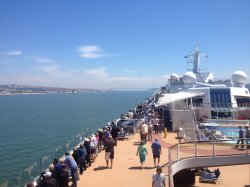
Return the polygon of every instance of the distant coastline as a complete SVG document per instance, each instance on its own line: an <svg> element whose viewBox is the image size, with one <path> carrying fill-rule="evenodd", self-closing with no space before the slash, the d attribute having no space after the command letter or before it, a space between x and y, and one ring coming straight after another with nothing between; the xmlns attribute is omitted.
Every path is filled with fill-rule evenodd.
<svg viewBox="0 0 250 187"><path fill-rule="evenodd" d="M148 88L150 89L144 88L134 88L128 89L130 88L124 89L105 89L107 90L101 89L90 89L84 88L86 89L80 88L68 88L54 87L50 87L44 86L46 87L40 86L22 85L14 84L11 84L7 85L0 85L0 96L18 95L22 95L41 94L66 94L85 93L101 93L105 92L124 91L140 91L151 90L155 91L158 89L156 88Z"/></svg>
<svg viewBox="0 0 250 187"><path fill-rule="evenodd" d="M91 93L102 92L106 92L109 90L91 89L87 89L69 88L49 87L35 86L25 85L9 84L11 85L0 85L0 95L18 95L37 94L59 94L64 93L68 94L83 93Z"/></svg>
<svg viewBox="0 0 250 187"><path fill-rule="evenodd" d="M9 85L0 85L0 96L20 95L47 94L66 94L85 93L101 93L105 92L122 91L139 91L152 90L156 91L157 90L156 88L146 89L111 89L107 90L97 89L90 89L74 88L70 88L50 87L37 86L23 85L11 84ZM250 84L246 84L245 86L250 90Z"/></svg>

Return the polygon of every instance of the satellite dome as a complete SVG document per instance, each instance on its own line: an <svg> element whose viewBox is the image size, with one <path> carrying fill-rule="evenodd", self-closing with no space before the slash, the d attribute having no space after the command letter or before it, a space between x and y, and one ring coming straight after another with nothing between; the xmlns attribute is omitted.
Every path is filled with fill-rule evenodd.
<svg viewBox="0 0 250 187"><path fill-rule="evenodd" d="M232 82L235 84L245 84L247 81L247 76L245 72L241 71L237 71L233 73L232 76Z"/></svg>
<svg viewBox="0 0 250 187"><path fill-rule="evenodd" d="M183 75L182 80L183 78L183 83L186 84L191 84L195 83L196 79L196 75L192 72L187 72Z"/></svg>
<svg viewBox="0 0 250 187"><path fill-rule="evenodd" d="M176 74L174 73L170 75L170 79L173 80L177 80L175 81L179 80L179 76Z"/></svg>

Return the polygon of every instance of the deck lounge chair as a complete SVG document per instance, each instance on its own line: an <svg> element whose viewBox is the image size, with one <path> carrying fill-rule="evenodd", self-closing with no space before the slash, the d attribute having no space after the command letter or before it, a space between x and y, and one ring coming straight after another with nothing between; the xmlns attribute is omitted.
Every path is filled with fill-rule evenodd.
<svg viewBox="0 0 250 187"><path fill-rule="evenodd" d="M216 183L218 181L218 177L220 177L214 173L216 172L210 172L204 171L200 173L202 174L201 175L199 181L202 182L209 182Z"/></svg>

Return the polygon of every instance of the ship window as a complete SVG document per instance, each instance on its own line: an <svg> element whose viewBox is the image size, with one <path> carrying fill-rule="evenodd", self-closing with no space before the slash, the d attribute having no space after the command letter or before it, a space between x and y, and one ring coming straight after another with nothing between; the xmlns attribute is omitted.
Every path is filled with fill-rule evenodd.
<svg viewBox="0 0 250 187"><path fill-rule="evenodd" d="M199 97L195 97L197 98L193 98L192 101L194 106L198 107L202 106L203 100L203 98Z"/></svg>
<svg viewBox="0 0 250 187"><path fill-rule="evenodd" d="M224 118L228 118L232 117L232 116L231 112L223 112L211 111L211 118L213 119Z"/></svg>
<svg viewBox="0 0 250 187"><path fill-rule="evenodd" d="M237 103L238 107L244 107L249 106L250 102L250 98L238 97L239 98L235 98Z"/></svg>
<svg viewBox="0 0 250 187"><path fill-rule="evenodd" d="M230 89L228 88L224 88L226 89L210 89L210 96L211 100L210 100L212 108L213 107L219 108L222 107L229 107L231 104L230 93Z"/></svg>

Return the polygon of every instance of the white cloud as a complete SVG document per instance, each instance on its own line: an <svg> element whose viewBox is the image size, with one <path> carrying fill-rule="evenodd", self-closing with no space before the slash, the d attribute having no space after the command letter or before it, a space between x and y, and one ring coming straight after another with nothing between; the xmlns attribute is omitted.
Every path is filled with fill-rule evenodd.
<svg viewBox="0 0 250 187"><path fill-rule="evenodd" d="M55 61L46 57L32 57L33 60L38 63L47 64L51 64L55 63Z"/></svg>
<svg viewBox="0 0 250 187"><path fill-rule="evenodd" d="M13 56L19 56L23 54L21 50L13 50L15 51L11 51L0 53L0 55Z"/></svg>
<svg viewBox="0 0 250 187"><path fill-rule="evenodd" d="M55 64L47 64L49 65L38 66L37 68L42 71L49 73L55 72L59 70L59 65Z"/></svg>
<svg viewBox="0 0 250 187"><path fill-rule="evenodd" d="M85 71L85 78L83 77L79 77L79 81L80 79L82 81L80 82L89 88L93 88L110 89L110 88L117 89L124 87L127 88L136 89L141 88L139 89L147 88L158 87L162 86L166 84L169 77L169 75L163 75L155 77L149 76L141 76L143 77L137 76L112 76L108 74L106 68L99 68L97 69L90 69Z"/></svg>
<svg viewBox="0 0 250 187"><path fill-rule="evenodd" d="M90 69L85 71L86 75L87 75L98 78L103 78L108 77L108 73L106 72L106 68L99 68L97 69Z"/></svg>
<svg viewBox="0 0 250 187"><path fill-rule="evenodd" d="M44 57L34 56L36 57L31 57L32 60L38 64L36 68L41 71L43 72L50 73L59 73L60 67L55 61L49 58L45 57Z"/></svg>
<svg viewBox="0 0 250 187"><path fill-rule="evenodd" d="M166 74L165 75L161 75L160 78L161 79L168 80L170 77L170 75Z"/></svg>
<svg viewBox="0 0 250 187"><path fill-rule="evenodd" d="M125 69L124 71L128 73L135 73L135 70L131 69Z"/></svg>
<svg viewBox="0 0 250 187"><path fill-rule="evenodd" d="M99 46L95 45L91 45L87 46L83 46L78 48L77 52L81 53L78 55L83 58L93 59L103 57L107 57L111 55L103 53L102 54L102 50Z"/></svg>
<svg viewBox="0 0 250 187"><path fill-rule="evenodd" d="M76 69L69 69L69 72L74 73L79 73L80 71Z"/></svg>

